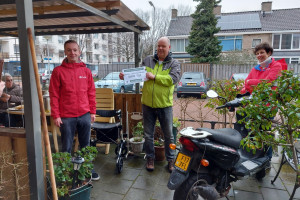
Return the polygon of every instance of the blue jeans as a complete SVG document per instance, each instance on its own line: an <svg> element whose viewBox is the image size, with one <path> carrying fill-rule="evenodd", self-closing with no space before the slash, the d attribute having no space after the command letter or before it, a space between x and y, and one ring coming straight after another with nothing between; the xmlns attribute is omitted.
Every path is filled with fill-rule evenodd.
<svg viewBox="0 0 300 200"><path fill-rule="evenodd" d="M168 161L169 161L173 160L175 155L175 151L169 148L169 144L173 143L173 134L172 130L173 126L173 111L172 107L160 108L152 108L142 104L143 116L144 133L145 139L145 143L144 145L147 159L148 158L153 158L155 157L154 150L154 139L155 123L158 117L161 127L162 131L164 135L165 155Z"/></svg>
<svg viewBox="0 0 300 200"><path fill-rule="evenodd" d="M83 147L89 146L90 142L91 121L90 113L87 113L83 115L78 117L70 118L62 118L63 123L60 128L61 134L62 148L62 152L67 152L71 153L75 134L76 129L78 133L78 138L80 146L80 148L85 148Z"/></svg>

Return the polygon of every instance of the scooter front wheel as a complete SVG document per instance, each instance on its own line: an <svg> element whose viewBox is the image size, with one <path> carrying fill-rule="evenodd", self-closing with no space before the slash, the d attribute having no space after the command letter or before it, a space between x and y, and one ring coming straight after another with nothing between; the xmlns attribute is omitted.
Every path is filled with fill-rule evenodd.
<svg viewBox="0 0 300 200"><path fill-rule="evenodd" d="M173 200L185 200L198 199L194 197L193 196L193 191L194 187L199 186L203 186L212 184L212 180L210 176L207 174L196 174L195 172L191 172L191 173L188 179L181 184L175 191L173 198ZM207 199L204 197L203 197L199 194L203 199Z"/></svg>

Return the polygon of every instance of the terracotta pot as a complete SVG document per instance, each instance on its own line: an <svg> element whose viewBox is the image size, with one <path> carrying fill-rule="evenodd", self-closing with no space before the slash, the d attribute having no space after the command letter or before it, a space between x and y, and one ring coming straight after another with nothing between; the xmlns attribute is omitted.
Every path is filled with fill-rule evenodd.
<svg viewBox="0 0 300 200"><path fill-rule="evenodd" d="M165 160L165 148L163 145L162 147L158 146L154 146L155 150L155 160L157 161L161 161Z"/></svg>

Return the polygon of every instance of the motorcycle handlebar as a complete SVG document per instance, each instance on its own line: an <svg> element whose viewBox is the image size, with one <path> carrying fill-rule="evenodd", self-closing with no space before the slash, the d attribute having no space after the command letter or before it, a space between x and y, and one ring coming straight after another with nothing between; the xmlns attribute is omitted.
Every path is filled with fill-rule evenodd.
<svg viewBox="0 0 300 200"><path fill-rule="evenodd" d="M219 106L215 109L230 108L239 107L241 105L241 101L245 99L242 97L238 97L233 100L228 102L221 106Z"/></svg>

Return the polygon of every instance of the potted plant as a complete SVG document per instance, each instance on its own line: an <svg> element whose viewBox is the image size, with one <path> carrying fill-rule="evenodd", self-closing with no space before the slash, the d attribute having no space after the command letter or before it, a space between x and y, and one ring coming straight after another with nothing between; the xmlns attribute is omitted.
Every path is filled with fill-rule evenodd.
<svg viewBox="0 0 300 200"><path fill-rule="evenodd" d="M143 145L145 141L144 137L143 139L143 134L144 130L142 122L138 122L136 126L133 127L132 135L133 137L129 139L131 146L131 150L135 153L141 153L143 149Z"/></svg>
<svg viewBox="0 0 300 200"><path fill-rule="evenodd" d="M72 154L65 152L52 153L54 172L56 181L57 189L58 196L60 200L85 199L90 199L91 179L91 172L94 166L92 162L94 161L97 155L97 148L95 147L88 146L74 153L75 158L70 155ZM75 166L74 161L77 158L84 158L80 160L84 161L78 170L74 170Z"/></svg>

